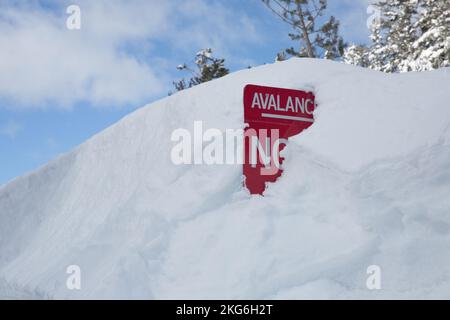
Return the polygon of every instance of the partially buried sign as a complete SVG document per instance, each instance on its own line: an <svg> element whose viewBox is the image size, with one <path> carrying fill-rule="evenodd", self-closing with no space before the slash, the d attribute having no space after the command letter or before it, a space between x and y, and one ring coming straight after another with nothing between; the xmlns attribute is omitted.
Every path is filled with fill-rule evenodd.
<svg viewBox="0 0 450 320"><path fill-rule="evenodd" d="M314 120L313 115L315 104L315 98L314 93L289 89L251 85L247 85L244 89L244 120L248 125L245 130L244 141L244 160L243 171L245 178L245 185L252 194L264 194L267 182L275 182L281 174L281 166L283 159L279 156L280 152L286 145L289 137L296 135L313 124Z"/></svg>

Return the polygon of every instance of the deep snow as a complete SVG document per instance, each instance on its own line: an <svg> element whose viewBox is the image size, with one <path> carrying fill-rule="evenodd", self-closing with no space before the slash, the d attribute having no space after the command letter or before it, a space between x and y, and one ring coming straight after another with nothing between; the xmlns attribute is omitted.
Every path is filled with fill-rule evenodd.
<svg viewBox="0 0 450 320"><path fill-rule="evenodd" d="M0 297L19 297L21 287L25 298L35 291L35 297L80 298L450 298L450 68L429 72L390 75L329 61L292 59L286 62L245 70L173 95L136 111L67 154L45 166L0 188ZM192 128L194 120L203 120L205 128L243 128L242 92L248 83L314 91L318 105L313 126L293 139L286 150L285 172L278 182L269 186L265 197L251 196L242 188L242 166L173 165L170 159L172 130L179 128ZM78 264L82 272L82 290L73 291L66 289L66 266ZM371 291L366 288L367 266L379 265L382 272L382 290Z"/></svg>

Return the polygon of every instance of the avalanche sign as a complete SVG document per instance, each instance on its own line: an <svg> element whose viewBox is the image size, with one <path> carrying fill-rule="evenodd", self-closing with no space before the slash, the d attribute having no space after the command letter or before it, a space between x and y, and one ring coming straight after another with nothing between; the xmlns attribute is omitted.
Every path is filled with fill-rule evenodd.
<svg viewBox="0 0 450 320"><path fill-rule="evenodd" d="M283 160L280 156L280 152L286 145L289 137L299 134L314 122L313 115L315 104L315 98L313 93L289 89L251 85L247 85L244 89L244 120L247 125L244 136L244 160L243 171L245 178L245 185L252 194L263 194L267 182L275 182L282 172L281 165Z"/></svg>

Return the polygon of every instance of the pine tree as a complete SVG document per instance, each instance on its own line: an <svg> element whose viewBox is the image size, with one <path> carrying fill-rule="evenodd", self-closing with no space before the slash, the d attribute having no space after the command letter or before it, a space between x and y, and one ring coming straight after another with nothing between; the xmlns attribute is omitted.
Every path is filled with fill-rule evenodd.
<svg viewBox="0 0 450 320"><path fill-rule="evenodd" d="M284 50L291 56L316 58L321 57L332 60L337 59L343 55L345 44L343 40L339 35L339 22L335 17L330 16L327 21L321 24L327 7L327 0L262 0L263 3L274 13L293 28L294 32L289 34L290 39L299 43L297 50L293 47Z"/></svg>
<svg viewBox="0 0 450 320"><path fill-rule="evenodd" d="M275 62L281 62L287 60L286 54L283 50L282 52L277 53L275 60Z"/></svg>
<svg viewBox="0 0 450 320"><path fill-rule="evenodd" d="M401 72L430 70L450 66L450 7L449 0L380 0L374 6L380 11L380 20L373 20L371 37L372 43L368 48L348 48L345 54L344 62L363 66L366 62L369 68L386 72Z"/></svg>
<svg viewBox="0 0 450 320"><path fill-rule="evenodd" d="M447 0L420 0L420 16L416 24L419 30L420 36L416 39L412 45L412 51L410 55L410 59L402 64L404 71L419 71L430 70L450 66L450 2Z"/></svg>
<svg viewBox="0 0 450 320"><path fill-rule="evenodd" d="M367 46L361 45L357 45L353 44L353 45L348 46L345 51L343 57L343 62L347 64L350 64L362 67L369 67L368 50Z"/></svg>
<svg viewBox="0 0 450 320"><path fill-rule="evenodd" d="M389 49L383 36L382 30L387 27L386 20L373 20L371 28L371 36L372 44L367 50L367 59L369 68L380 71L384 69L386 65L389 61Z"/></svg>
<svg viewBox="0 0 450 320"><path fill-rule="evenodd" d="M196 58L194 62L195 68L191 68L185 64L182 64L177 67L178 70L185 70L190 72L193 76L188 80L182 79L173 83L177 91L180 91L214 79L222 77L228 74L229 70L224 66L225 59L214 58L212 54L212 49L208 48L200 51L196 54Z"/></svg>
<svg viewBox="0 0 450 320"><path fill-rule="evenodd" d="M417 30L414 26L418 18L418 0L380 0L375 6L381 11L381 17L380 21L375 21L372 27L372 37L373 45L370 51L369 58L370 64L373 69L388 72L397 72L402 70L402 63L409 58L413 43L417 37Z"/></svg>

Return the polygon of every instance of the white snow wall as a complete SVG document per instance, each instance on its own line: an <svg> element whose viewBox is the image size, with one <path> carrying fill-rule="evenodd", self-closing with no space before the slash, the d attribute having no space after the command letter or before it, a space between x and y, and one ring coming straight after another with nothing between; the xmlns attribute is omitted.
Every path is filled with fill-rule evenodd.
<svg viewBox="0 0 450 320"><path fill-rule="evenodd" d="M390 75L323 60L293 59L286 62L245 70L173 95L136 111L67 154L34 172L0 187L0 279L10 287L26 289L26 298L35 289L37 297L76 298L450 298L450 70ZM269 187L265 197L251 196L242 188L242 166L173 165L170 159L172 130L179 128L192 129L194 120L203 120L205 128L241 128L243 124L242 93L248 83L315 91L318 106L314 125L291 141L286 153L285 172L280 180ZM66 288L66 267L73 264L80 265L82 273L82 290L72 291ZM380 266L382 273L382 290L369 291L366 287L367 267L373 264Z"/></svg>

